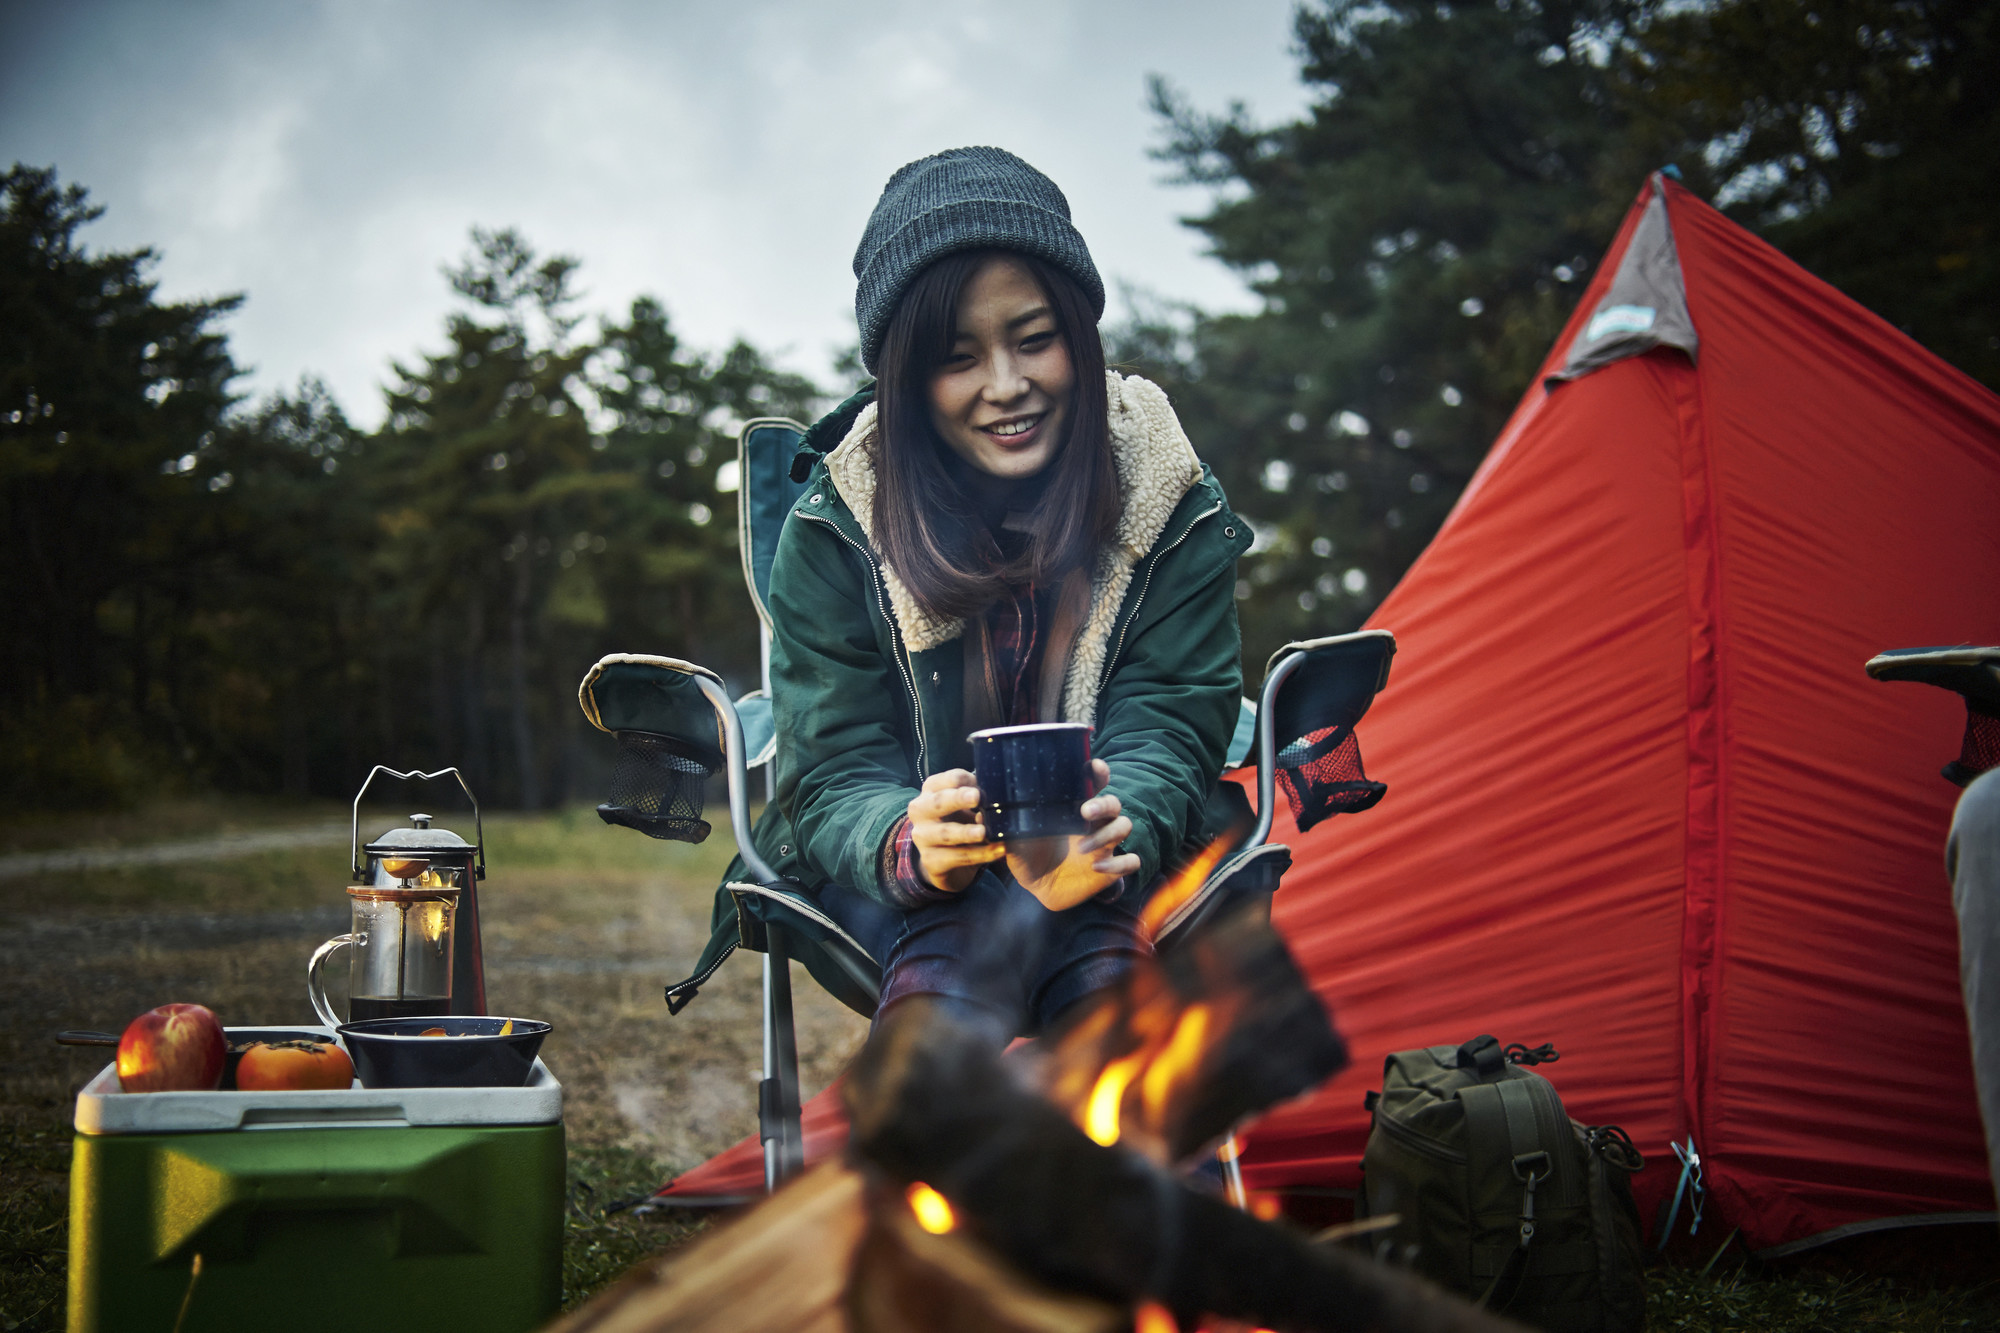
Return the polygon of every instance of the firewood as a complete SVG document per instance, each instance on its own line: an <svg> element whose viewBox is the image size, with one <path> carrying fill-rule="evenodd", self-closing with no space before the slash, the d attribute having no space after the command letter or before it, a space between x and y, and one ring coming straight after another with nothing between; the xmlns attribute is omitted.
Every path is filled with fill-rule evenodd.
<svg viewBox="0 0 2000 1333"><path fill-rule="evenodd" d="M870 1226L856 1256L850 1287L849 1310L855 1333L1061 1333L1121 1333L1132 1326L1130 1313L1115 1306L1077 1295L1053 1292L1021 1275L975 1241L956 1231L933 1235L920 1226L896 1190L880 1190L870 1211Z"/></svg>
<svg viewBox="0 0 2000 1333"><path fill-rule="evenodd" d="M846 1304L849 1273L869 1220L862 1175L838 1163L826 1163L804 1174L749 1212L688 1248L642 1265L546 1332L559 1333L850 1333Z"/></svg>
<svg viewBox="0 0 2000 1333"><path fill-rule="evenodd" d="M1188 1328L1204 1313L1297 1333L1467 1333L1511 1327L1419 1280L1258 1220L1188 1186L1131 1152L1094 1143L1061 1112L1018 1081L986 1045L959 1032L937 1008L915 997L891 1009L846 1082L854 1154L897 1182L925 1181L948 1199L968 1233L1021 1271L1060 1290L1081 1293L1128 1309L1145 1298L1160 1301Z"/></svg>

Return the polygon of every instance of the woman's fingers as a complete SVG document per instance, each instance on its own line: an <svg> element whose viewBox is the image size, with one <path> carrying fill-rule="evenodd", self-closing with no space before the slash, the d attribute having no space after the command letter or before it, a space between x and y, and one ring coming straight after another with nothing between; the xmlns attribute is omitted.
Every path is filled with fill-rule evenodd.
<svg viewBox="0 0 2000 1333"><path fill-rule="evenodd" d="M987 840L984 824L939 820L912 821L912 834L919 847L980 844Z"/></svg>
<svg viewBox="0 0 2000 1333"><path fill-rule="evenodd" d="M970 771L962 769L951 769L934 774L924 780L921 790L926 793L938 792L965 787L976 788L976 778Z"/></svg>
<svg viewBox="0 0 2000 1333"><path fill-rule="evenodd" d="M919 859L925 876L935 882L944 874L957 869L981 866L1001 859L1006 853L1003 845L996 843L964 846L933 846L922 849Z"/></svg>
<svg viewBox="0 0 2000 1333"><path fill-rule="evenodd" d="M1109 773L1108 764L1103 760L1093 758L1090 764L1093 785L1092 789L1094 793L1102 791L1109 784Z"/></svg>
<svg viewBox="0 0 2000 1333"><path fill-rule="evenodd" d="M927 782L926 790L910 802L909 811L913 823L959 817L976 808L979 803L980 794L976 786L940 786L933 789Z"/></svg>
<svg viewBox="0 0 2000 1333"><path fill-rule="evenodd" d="M1102 793L1086 801L1081 808L1081 813L1084 818L1093 822L1110 819L1119 816L1122 810L1122 803L1115 794Z"/></svg>
<svg viewBox="0 0 2000 1333"><path fill-rule="evenodd" d="M1082 839L1075 848L1075 855L1088 855L1106 848L1114 847L1132 834L1133 826L1131 820L1121 815L1105 824Z"/></svg>
<svg viewBox="0 0 2000 1333"><path fill-rule="evenodd" d="M1140 859L1136 854L1124 853L1094 862L1091 868L1100 874L1116 878L1136 874L1140 868Z"/></svg>

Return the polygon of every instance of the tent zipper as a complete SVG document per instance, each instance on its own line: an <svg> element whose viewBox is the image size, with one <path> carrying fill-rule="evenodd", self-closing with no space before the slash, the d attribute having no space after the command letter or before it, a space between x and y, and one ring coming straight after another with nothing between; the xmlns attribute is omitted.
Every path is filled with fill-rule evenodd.
<svg viewBox="0 0 2000 1333"><path fill-rule="evenodd" d="M879 611L891 629L896 644L898 664L912 707L916 737L919 780L928 773L927 741L920 699L915 682L914 668L910 664L900 629L888 604L879 564L863 544L853 540L830 518L794 510L797 517L823 523L860 554L871 571Z"/></svg>
<svg viewBox="0 0 2000 1333"><path fill-rule="evenodd" d="M1120 632L1117 646L1107 655L1094 695L1101 694L1123 647L1126 637L1149 587L1152 574L1160 560L1184 541L1198 523L1219 512L1223 505L1219 500L1207 510L1195 516L1173 541L1155 551L1149 559L1138 593L1132 600L1131 609Z"/></svg>

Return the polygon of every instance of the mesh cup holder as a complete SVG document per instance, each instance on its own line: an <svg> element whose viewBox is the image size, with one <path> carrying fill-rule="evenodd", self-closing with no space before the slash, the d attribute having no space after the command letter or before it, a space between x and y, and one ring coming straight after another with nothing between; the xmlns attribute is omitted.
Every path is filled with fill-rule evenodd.
<svg viewBox="0 0 2000 1333"><path fill-rule="evenodd" d="M1334 814L1363 812L1377 803L1387 791L1384 783L1366 779L1357 738L1351 727L1335 726L1316 731L1289 744L1276 755L1277 783L1282 787L1301 833Z"/></svg>
<svg viewBox="0 0 2000 1333"><path fill-rule="evenodd" d="M615 733L621 751L614 773L611 801L598 805L598 813L606 823L633 828L653 838L700 843L710 834L711 826L702 819L705 783L715 770L695 749L671 737L639 731L622 731Z"/></svg>
<svg viewBox="0 0 2000 1333"><path fill-rule="evenodd" d="M1959 786L1964 786L1986 771L2000 766L2000 717L1994 717L1968 706L1966 728L1959 757L1943 768L1943 776Z"/></svg>

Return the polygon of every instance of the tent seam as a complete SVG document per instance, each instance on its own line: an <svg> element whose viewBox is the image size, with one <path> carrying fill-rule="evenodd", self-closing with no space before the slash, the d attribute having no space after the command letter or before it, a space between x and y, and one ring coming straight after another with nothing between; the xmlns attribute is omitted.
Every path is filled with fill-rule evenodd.
<svg viewBox="0 0 2000 1333"><path fill-rule="evenodd" d="M1683 1044L1682 1097L1686 1129L1705 1156L1714 1148L1710 1107L1716 1055L1726 857L1724 833L1726 794L1725 691L1722 557L1712 437L1698 367L1648 355L1670 377L1682 450L1684 549L1687 573L1689 647L1687 739L1688 757L1684 863L1685 902L1682 949ZM1683 291L1692 317L1692 293Z"/></svg>

